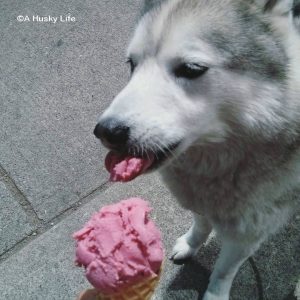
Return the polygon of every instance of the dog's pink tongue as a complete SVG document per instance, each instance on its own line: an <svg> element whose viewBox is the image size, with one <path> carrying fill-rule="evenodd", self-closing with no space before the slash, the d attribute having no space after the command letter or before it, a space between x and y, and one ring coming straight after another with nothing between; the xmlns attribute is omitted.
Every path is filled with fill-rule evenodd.
<svg viewBox="0 0 300 300"><path fill-rule="evenodd" d="M149 159L144 158L140 158L129 156L123 157L125 156L120 156L111 151L107 155L105 160L105 164L106 168L110 174L110 180L116 182L116 181L127 182L132 180L147 170L152 164L154 160L154 156L149 156Z"/></svg>

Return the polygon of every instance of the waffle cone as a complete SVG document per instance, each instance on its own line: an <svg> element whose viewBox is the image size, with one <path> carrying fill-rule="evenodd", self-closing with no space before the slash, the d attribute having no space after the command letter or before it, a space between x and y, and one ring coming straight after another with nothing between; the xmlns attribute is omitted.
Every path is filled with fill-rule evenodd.
<svg viewBox="0 0 300 300"><path fill-rule="evenodd" d="M158 274L148 278L131 286L128 287L117 293L111 294L102 294L99 290L95 289L91 289L83 291L76 300L150 300L159 281L161 276L162 270L162 265Z"/></svg>
<svg viewBox="0 0 300 300"><path fill-rule="evenodd" d="M110 295L99 294L97 300L150 300L159 281L161 272L156 276L154 276L134 285L127 288L118 293L117 293Z"/></svg>

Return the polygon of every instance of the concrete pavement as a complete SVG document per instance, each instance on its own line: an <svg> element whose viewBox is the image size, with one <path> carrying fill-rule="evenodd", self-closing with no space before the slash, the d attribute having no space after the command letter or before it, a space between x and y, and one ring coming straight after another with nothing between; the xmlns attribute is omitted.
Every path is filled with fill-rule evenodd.
<svg viewBox="0 0 300 300"><path fill-rule="evenodd" d="M1 0L0 6L0 211L0 300L30 299L73 300L80 290L89 287L80 269L74 266L74 243L71 238L72 232L80 228L93 212L103 205L131 196L141 196L149 200L154 208L153 217L162 230L167 254L171 251L172 244L178 235L184 233L190 224L189 213L179 208L156 174L147 175L127 184L112 184L107 182L107 174L103 167L105 151L91 134L98 116L127 81L129 74L128 68L125 64L125 49L137 17L140 4L139 0L122 1L114 0L67 1L43 0ZM282 300L295 299L294 292L300 273L300 219L295 218L286 229L263 246L255 256L242 267L234 283L231 299L254 300ZM200 299L207 284L209 274L218 252L217 243L213 237L196 259L182 266L176 266L167 261L162 279L155 295L154 300ZM76 20L71 22L36 22L33 18L37 16L51 16L65 19L68 14ZM18 15L24 17L23 22L17 20Z"/></svg>

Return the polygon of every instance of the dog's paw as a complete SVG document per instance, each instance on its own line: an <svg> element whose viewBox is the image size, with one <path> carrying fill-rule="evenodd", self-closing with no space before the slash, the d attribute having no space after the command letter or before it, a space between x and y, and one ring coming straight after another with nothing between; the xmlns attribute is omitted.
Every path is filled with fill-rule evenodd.
<svg viewBox="0 0 300 300"><path fill-rule="evenodd" d="M184 235L183 237L178 238L173 248L171 256L171 260L176 261L181 261L186 260L196 255L200 247L198 247L196 248L189 245Z"/></svg>
<svg viewBox="0 0 300 300"><path fill-rule="evenodd" d="M206 292L203 298L201 299L204 300L229 300L229 296L225 295L221 295L223 296L212 294L211 292L207 291Z"/></svg>

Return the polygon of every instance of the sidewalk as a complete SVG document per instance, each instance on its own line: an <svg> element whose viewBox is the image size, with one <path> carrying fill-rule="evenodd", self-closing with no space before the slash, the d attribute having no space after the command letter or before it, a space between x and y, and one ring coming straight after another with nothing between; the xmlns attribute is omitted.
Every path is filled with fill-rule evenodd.
<svg viewBox="0 0 300 300"><path fill-rule="evenodd" d="M128 184L109 184L103 165L105 150L101 147L92 134L97 118L120 89L125 85L130 73L125 63L125 50L138 14L139 0L124 1L114 0L68 1L2 0L0 6L0 208L0 300L65 300L73 300L81 290L89 287L82 270L74 266L74 242L70 235L82 226L94 211L106 204L118 201L130 196L140 196L150 201L154 208L152 216L162 231L167 256L176 238L187 230L190 224L190 214L179 207L159 179L158 173L143 176ZM235 280L232 295L233 300L292 300L296 285L300 275L300 218L296 218L284 231L267 242L252 259L244 264ZM177 266L166 260L164 272L159 287L156 291L154 300L200 300L207 285L209 275L219 250L216 240L212 239L193 261L182 266ZM17 22L17 16L65 16L69 13L75 18L74 22L55 23Z"/></svg>

